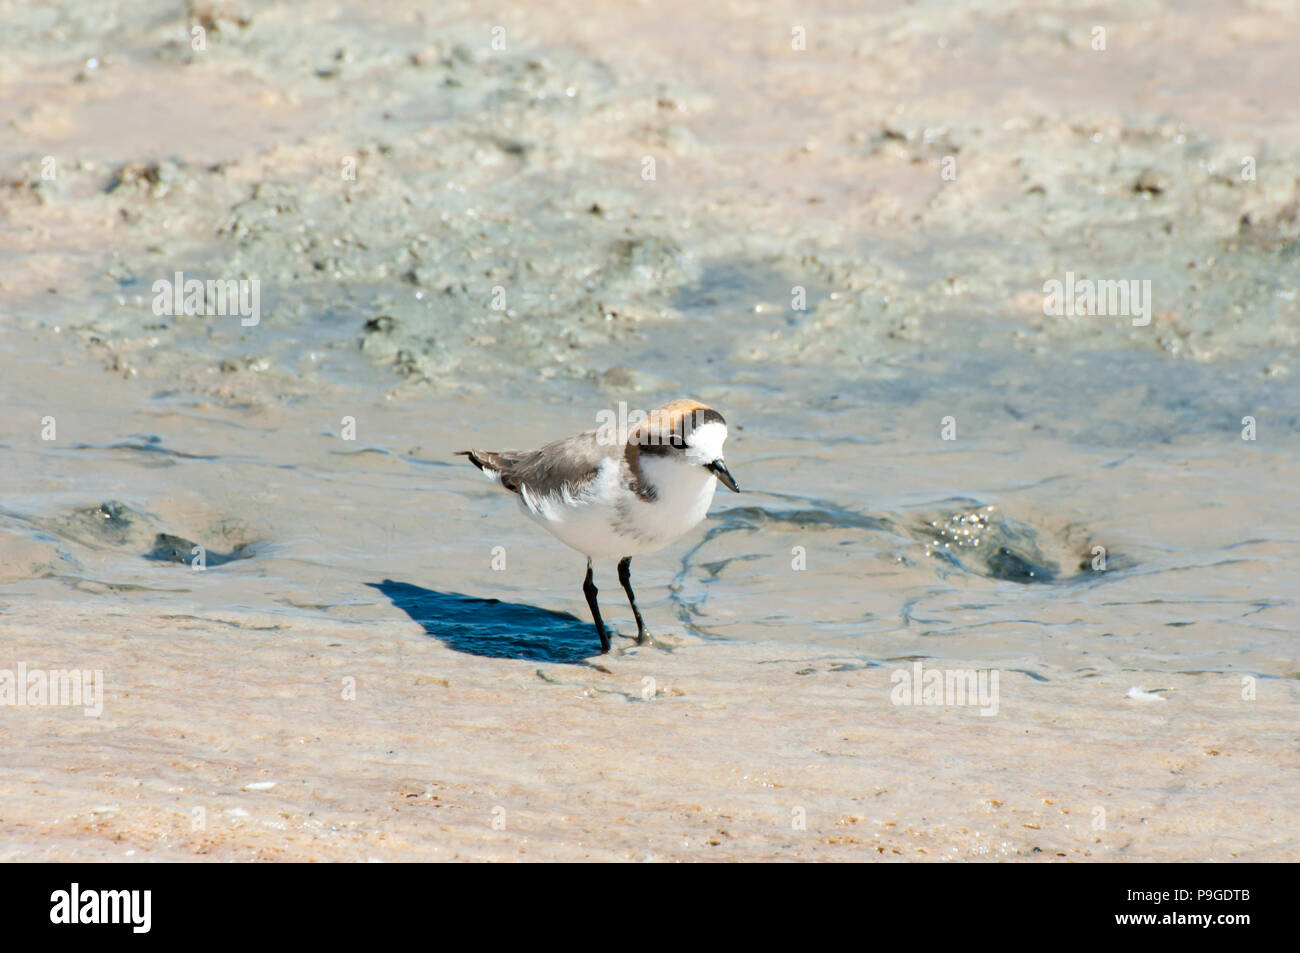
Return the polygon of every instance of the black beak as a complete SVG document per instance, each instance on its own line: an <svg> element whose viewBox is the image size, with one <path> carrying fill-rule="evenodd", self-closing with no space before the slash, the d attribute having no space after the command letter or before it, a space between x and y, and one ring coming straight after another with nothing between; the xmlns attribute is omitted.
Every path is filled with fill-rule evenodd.
<svg viewBox="0 0 1300 953"><path fill-rule="evenodd" d="M706 466L724 486L734 492L739 493L740 491L734 479L720 457Z"/></svg>

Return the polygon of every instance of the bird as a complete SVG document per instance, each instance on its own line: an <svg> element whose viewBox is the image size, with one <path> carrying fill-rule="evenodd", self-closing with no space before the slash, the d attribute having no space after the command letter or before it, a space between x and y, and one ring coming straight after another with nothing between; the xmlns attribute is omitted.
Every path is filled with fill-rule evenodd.
<svg viewBox="0 0 1300 953"><path fill-rule="evenodd" d="M602 655L610 650L610 642L599 609L593 575L593 560L617 559L618 580L625 591L637 625L637 645L644 645L649 637L630 582L631 557L659 551L688 532L704 519L719 483L736 494L741 491L724 461L723 446L728 434L724 415L700 402L686 398L670 401L644 414L633 413L620 428L605 426L551 442L535 450L511 451L464 450L457 453L514 496L525 515L587 558L583 590L599 637Z"/></svg>

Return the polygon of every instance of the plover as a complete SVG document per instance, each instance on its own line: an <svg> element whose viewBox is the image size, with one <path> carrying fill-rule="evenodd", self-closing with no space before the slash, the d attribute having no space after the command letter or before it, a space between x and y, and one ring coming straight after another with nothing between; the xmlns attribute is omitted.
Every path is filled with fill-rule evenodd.
<svg viewBox="0 0 1300 953"><path fill-rule="evenodd" d="M694 400L679 399L652 410L646 417L619 435L602 428L571 436L530 451L461 451L479 470L517 496L522 512L588 559L583 588L604 654L611 646L599 611L593 575L593 559L618 558L618 578L626 593L638 627L637 644L646 642L647 632L630 583L631 556L658 551L688 532L704 518L719 482L732 491L740 492L722 457L727 428L722 414Z"/></svg>

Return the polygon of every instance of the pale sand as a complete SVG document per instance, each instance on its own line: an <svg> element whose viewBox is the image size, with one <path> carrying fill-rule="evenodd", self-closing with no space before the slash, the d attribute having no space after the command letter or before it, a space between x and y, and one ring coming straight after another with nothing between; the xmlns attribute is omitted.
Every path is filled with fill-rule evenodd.
<svg viewBox="0 0 1300 953"><path fill-rule="evenodd" d="M583 667L487 660L446 650L412 623L302 621L230 610L184 619L46 609L5 623L7 647L35 660L69 656L106 669L112 701L98 720L73 711L10 711L0 828L1 859L425 860L436 859L732 860L766 858L848 860L1296 860L1294 802L1278 775L1295 769L1278 755L1294 745L1295 680L1267 682L1254 703L1240 700L1240 679L1132 671L1058 684L1003 672L1000 713L987 719L972 709L891 706L889 667L835 671L853 658L771 644L687 644L672 652L633 650L602 661L609 674ZM1169 689L1166 702L1129 701L1123 695L1133 684ZM340 700L345 677L356 678L356 701ZM270 780L270 791L244 789Z"/></svg>

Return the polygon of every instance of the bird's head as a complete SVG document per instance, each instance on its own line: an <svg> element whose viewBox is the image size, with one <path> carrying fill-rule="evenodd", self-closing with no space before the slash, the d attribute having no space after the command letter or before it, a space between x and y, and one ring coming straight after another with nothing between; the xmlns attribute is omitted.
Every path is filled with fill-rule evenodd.
<svg viewBox="0 0 1300 953"><path fill-rule="evenodd" d="M719 412L697 401L682 398L663 405L649 412L647 419L637 426L628 441L635 444L642 455L704 469L710 472L725 486L734 492L741 492L724 462L723 446L728 434L726 422Z"/></svg>

